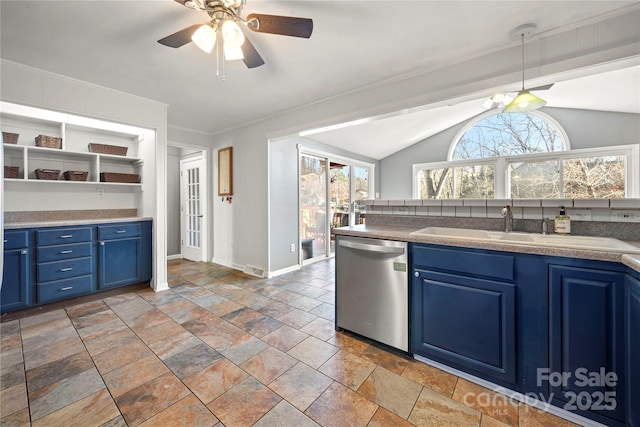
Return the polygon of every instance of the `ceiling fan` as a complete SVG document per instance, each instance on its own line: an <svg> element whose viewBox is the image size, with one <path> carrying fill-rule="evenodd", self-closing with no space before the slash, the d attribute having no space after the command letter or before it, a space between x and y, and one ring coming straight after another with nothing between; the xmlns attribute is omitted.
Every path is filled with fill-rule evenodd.
<svg viewBox="0 0 640 427"><path fill-rule="evenodd" d="M512 92L498 92L491 96L482 104L484 108L489 109L503 108L510 103L511 103L514 97L510 94L517 94L517 90ZM543 85L528 89L529 92L532 92L548 90L555 84L551 83L549 84Z"/></svg>
<svg viewBox="0 0 640 427"><path fill-rule="evenodd" d="M193 41L199 48L208 53L212 52L218 38L218 54L224 49L224 56L226 60L242 59L248 68L253 68L263 65L264 61L255 48L245 35L241 27L244 26L255 32L275 34L304 38L309 38L313 30L313 19L252 13L245 18L241 17L241 12L247 0L174 0L184 6L195 10L207 12L211 19L208 23L192 25L159 40L158 43L173 48L178 48ZM217 38L219 32L222 37Z"/></svg>

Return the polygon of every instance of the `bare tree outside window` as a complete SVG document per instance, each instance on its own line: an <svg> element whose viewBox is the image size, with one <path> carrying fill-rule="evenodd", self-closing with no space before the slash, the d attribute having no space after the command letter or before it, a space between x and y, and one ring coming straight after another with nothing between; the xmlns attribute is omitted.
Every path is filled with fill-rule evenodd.
<svg viewBox="0 0 640 427"><path fill-rule="evenodd" d="M567 145L562 133L555 123L538 113L513 113L497 113L483 117L466 130L457 142L452 153L452 161L508 157L508 169L510 189L509 196L513 198L621 198L625 196L625 156L603 156L563 159L559 158L516 162L514 156L544 153L567 152ZM422 198L494 198L495 178L495 166L484 164L454 167L423 169L418 176L419 193Z"/></svg>

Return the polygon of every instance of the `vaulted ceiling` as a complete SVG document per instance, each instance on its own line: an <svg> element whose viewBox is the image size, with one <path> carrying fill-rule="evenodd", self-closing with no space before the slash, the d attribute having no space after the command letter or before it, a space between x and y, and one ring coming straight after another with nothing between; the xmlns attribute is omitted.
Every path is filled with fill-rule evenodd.
<svg viewBox="0 0 640 427"><path fill-rule="evenodd" d="M385 81L450 64L513 44L508 35L509 31L525 22L535 22L539 32L550 32L638 6L636 1L305 1L248 0L243 14L255 12L313 18L314 34L308 40L269 34L249 33L249 38L267 63L262 67L248 70L240 60L224 64L225 81L216 77L216 58L201 51L192 44L173 49L157 44L157 40L189 25L208 21L207 14L186 8L177 1L164 0L114 1L1 0L0 57L8 60L163 102L169 105L168 122L173 126L213 133ZM451 108L429 109L430 121L439 125L429 130L419 126L425 118L414 118L414 124L405 123L407 143L481 111L475 102L460 103L459 114L451 115ZM550 105L562 106L563 85L558 84L546 95ZM371 157L382 157L388 153L378 150ZM371 128L377 135L386 131Z"/></svg>

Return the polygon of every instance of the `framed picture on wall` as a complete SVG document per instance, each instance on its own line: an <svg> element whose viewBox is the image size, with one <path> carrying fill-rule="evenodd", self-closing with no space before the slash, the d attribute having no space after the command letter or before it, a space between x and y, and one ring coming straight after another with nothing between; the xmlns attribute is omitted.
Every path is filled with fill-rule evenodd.
<svg viewBox="0 0 640 427"><path fill-rule="evenodd" d="M229 147L218 150L218 196L230 196L233 194L232 187L232 147Z"/></svg>

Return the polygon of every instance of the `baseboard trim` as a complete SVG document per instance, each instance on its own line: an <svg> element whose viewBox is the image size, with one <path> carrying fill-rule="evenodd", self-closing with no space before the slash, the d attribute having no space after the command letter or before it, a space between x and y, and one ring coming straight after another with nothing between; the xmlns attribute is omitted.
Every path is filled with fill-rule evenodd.
<svg viewBox="0 0 640 427"><path fill-rule="evenodd" d="M270 278L275 277L292 272L302 269L300 265L295 265L286 268L274 271L269 271L267 277Z"/></svg>
<svg viewBox="0 0 640 427"><path fill-rule="evenodd" d="M182 254L177 254L173 255L169 255L165 258L168 260L170 260L183 259L183 258Z"/></svg>

